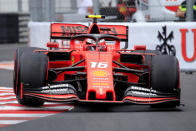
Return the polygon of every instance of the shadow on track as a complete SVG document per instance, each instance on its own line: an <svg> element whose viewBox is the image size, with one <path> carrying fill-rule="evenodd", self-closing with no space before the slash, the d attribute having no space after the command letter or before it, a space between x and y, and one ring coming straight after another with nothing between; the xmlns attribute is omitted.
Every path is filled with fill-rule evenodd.
<svg viewBox="0 0 196 131"><path fill-rule="evenodd" d="M183 111L181 106L174 108L152 108L148 105L138 105L122 104L106 104L100 103L102 104L98 103L82 103L75 105L75 108L70 112L80 112L78 113L83 112L123 112L121 113L126 112L178 112Z"/></svg>

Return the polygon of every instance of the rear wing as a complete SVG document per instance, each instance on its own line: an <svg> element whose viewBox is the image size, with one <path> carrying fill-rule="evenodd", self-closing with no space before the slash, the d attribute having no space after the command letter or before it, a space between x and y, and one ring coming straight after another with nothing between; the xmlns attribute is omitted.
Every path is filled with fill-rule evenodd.
<svg viewBox="0 0 196 131"><path fill-rule="evenodd" d="M70 38L76 35L85 34L87 34L89 28L87 26L80 24L73 24L57 23L52 23L51 25L51 29L50 38L53 39L72 39Z"/></svg>
<svg viewBox="0 0 196 131"><path fill-rule="evenodd" d="M122 41L128 41L128 26L120 25L98 25L99 29L100 27L101 33L102 34L112 35L117 37Z"/></svg>
<svg viewBox="0 0 196 131"><path fill-rule="evenodd" d="M51 25L51 29L50 38L53 39L72 39L70 38L76 35L84 34L88 34L89 30L89 27L81 24L74 24L56 23L52 23ZM104 34L111 35L118 37L122 41L128 41L128 26L120 25L96 25L98 26L100 30L100 34Z"/></svg>

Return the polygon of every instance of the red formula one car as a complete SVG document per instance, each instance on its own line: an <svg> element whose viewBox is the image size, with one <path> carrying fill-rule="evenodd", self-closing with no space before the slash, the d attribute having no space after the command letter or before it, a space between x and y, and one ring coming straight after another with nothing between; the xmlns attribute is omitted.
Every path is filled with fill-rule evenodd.
<svg viewBox="0 0 196 131"><path fill-rule="evenodd" d="M124 41L128 41L128 27L120 25L101 25L97 24L97 18L102 18L102 16L94 16L92 15L88 17L94 20L90 28L84 25L76 24L55 23L51 24L51 41L47 44L48 50L33 47L17 48L15 55L14 82L14 89L18 102L23 105L40 106L46 101L63 102L86 102L109 103L119 103L142 104L155 106L174 107L178 106L180 103L180 93L179 70L179 66L177 58L174 56L169 56L161 55L160 51L150 50L146 50L146 46L135 46L135 50L120 49L120 44ZM60 39L61 44L58 43Z"/></svg>

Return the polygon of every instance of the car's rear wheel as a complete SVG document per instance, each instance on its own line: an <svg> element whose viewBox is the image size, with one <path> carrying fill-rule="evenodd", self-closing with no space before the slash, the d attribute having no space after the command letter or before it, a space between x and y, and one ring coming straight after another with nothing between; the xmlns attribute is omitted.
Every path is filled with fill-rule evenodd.
<svg viewBox="0 0 196 131"><path fill-rule="evenodd" d="M178 93L179 89L179 69L177 57L169 55L171 56L161 55L163 56L154 56L152 57L151 66L150 77L151 75L151 85L152 89L165 93ZM169 103L157 104L151 106L153 107L177 107L175 106L179 104L179 102L167 102Z"/></svg>
<svg viewBox="0 0 196 131"><path fill-rule="evenodd" d="M48 59L46 55L41 53L23 53L21 57L20 58L19 72L20 82L20 86L18 90L17 97L18 102L23 105L32 106L42 106L44 103L44 101L38 98L27 96L26 95L20 93L24 93L23 90L27 87L34 88L38 88L46 85L47 76L48 68Z"/></svg>

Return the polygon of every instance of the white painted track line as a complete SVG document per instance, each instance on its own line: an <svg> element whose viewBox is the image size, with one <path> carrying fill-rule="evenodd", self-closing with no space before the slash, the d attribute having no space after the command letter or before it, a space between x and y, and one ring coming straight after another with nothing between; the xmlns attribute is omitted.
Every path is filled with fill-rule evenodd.
<svg viewBox="0 0 196 131"><path fill-rule="evenodd" d="M61 103L55 103L47 102L41 107L31 107L25 106L18 104L17 100L12 88L2 87L0 87L0 127L4 127L12 124L16 124L30 120L48 116L63 112L71 110L75 107L74 106Z"/></svg>
<svg viewBox="0 0 196 131"><path fill-rule="evenodd" d="M10 70L14 70L14 61L1 61L0 64L0 69Z"/></svg>
<svg viewBox="0 0 196 131"><path fill-rule="evenodd" d="M16 124L27 121L28 120L0 120L0 124Z"/></svg>

